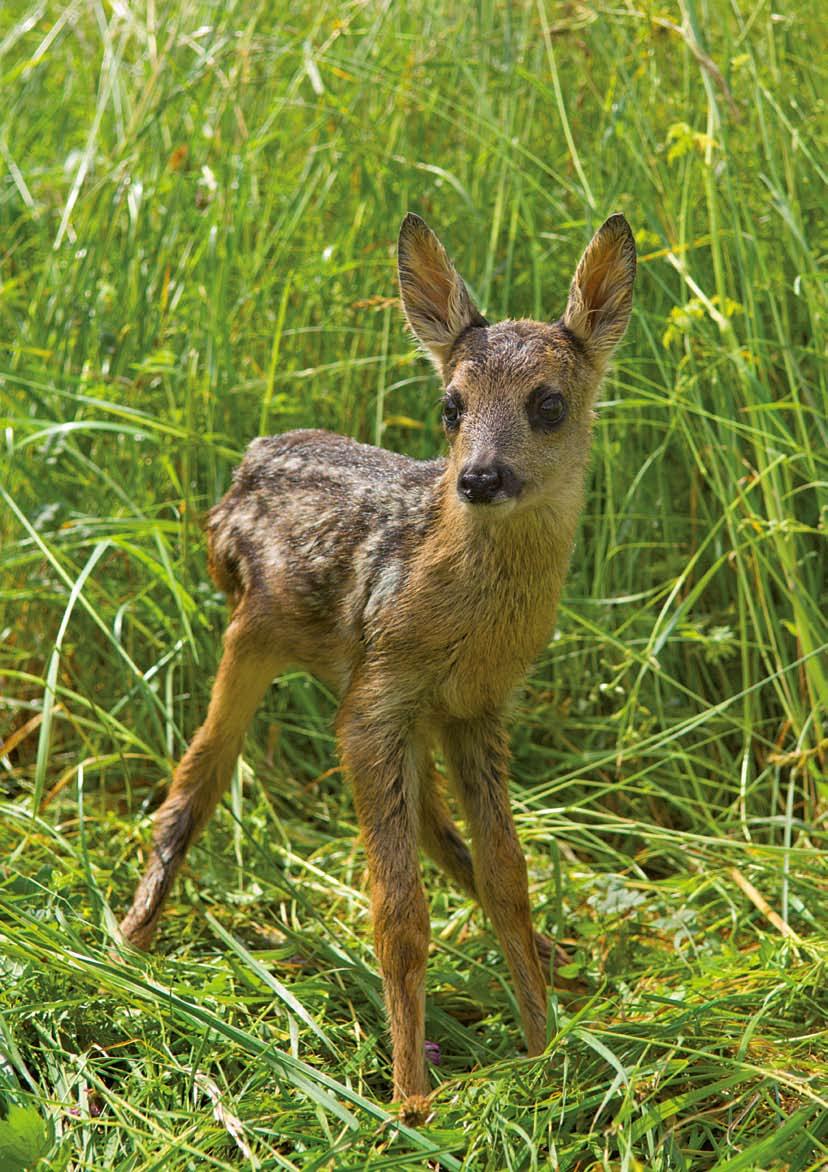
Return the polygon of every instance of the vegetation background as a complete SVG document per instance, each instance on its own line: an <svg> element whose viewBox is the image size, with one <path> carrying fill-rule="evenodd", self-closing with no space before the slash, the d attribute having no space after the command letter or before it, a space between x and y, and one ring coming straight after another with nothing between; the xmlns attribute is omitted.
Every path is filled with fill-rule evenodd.
<svg viewBox="0 0 828 1172"><path fill-rule="evenodd" d="M819 1169L828 1163L828 882L826 505L828 501L825 339L825 15L815 0L576 3L200 0L4 0L0 20L0 872L0 1125L25 1109L48 1169L302 1168ZM388 1112L389 1058L354 813L333 752L331 695L304 676L277 682L254 725L231 792L174 890L155 955L119 966L108 959L116 920L127 904L171 765L203 715L226 609L206 576L200 517L225 489L246 442L258 433L321 425L422 457L441 449L436 380L401 326L392 260L396 228L408 208L424 214L443 237L488 315L558 316L579 251L606 214L621 209L633 224L641 256L634 320L601 404L587 506L557 630L519 701L514 730L514 800L540 926L559 935L572 956L551 999L551 1042L543 1059L525 1060L502 955L478 911L426 867L434 929L428 988L428 1036L441 1046L432 1121L413 1132ZM27 1160L0 1152L10 1171Z"/></svg>

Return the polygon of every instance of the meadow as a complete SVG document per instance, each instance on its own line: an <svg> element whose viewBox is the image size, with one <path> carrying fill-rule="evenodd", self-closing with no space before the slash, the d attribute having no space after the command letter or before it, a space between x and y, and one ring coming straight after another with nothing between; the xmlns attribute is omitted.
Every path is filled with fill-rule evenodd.
<svg viewBox="0 0 828 1172"><path fill-rule="evenodd" d="M811 1170L828 1167L828 730L828 434L825 290L826 71L824 15L815 0L579 3L201 0L5 0L0 15L0 1127L24 1108L42 1169L320 1169ZM175 761L204 714L227 607L207 576L202 521L255 434L323 426L423 458L442 450L437 379L403 327L395 286L394 240L408 209L433 224L487 316L558 318L577 256L605 215L622 210L635 231L640 261L633 320L600 400L586 508L555 633L514 705L513 806L528 860L537 927L558 936L569 956L550 995L550 1041L543 1058L526 1059L504 960L482 913L425 863L433 929L426 1034L440 1046L432 1117L413 1130L389 1106L389 1052L354 809L335 754L332 695L301 674L277 680L254 722L232 788L172 892L154 954L114 963L112 943L149 846L150 823ZM27 1161L0 1152L1 1172L17 1172Z"/></svg>

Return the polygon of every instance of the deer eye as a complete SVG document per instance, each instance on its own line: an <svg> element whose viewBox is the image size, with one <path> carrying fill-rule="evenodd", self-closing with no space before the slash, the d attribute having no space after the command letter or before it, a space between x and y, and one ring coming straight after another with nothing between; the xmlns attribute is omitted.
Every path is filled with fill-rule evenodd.
<svg viewBox="0 0 828 1172"><path fill-rule="evenodd" d="M442 420L445 427L448 431L456 431L459 426L463 411L463 404L459 396L449 392L445 396L442 402Z"/></svg>
<svg viewBox="0 0 828 1172"><path fill-rule="evenodd" d="M549 431L559 426L567 416L567 402L562 394L542 386L531 393L527 407L532 427L539 430Z"/></svg>

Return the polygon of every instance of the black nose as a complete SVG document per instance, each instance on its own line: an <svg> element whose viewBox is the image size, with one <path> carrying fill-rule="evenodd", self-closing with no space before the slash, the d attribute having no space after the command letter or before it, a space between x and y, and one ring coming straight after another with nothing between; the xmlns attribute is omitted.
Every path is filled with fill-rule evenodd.
<svg viewBox="0 0 828 1172"><path fill-rule="evenodd" d="M480 465L467 466L461 473L458 479L458 493L471 503L490 503L498 494L502 497L516 496L519 491L519 483L514 473L504 466L495 464L486 466Z"/></svg>

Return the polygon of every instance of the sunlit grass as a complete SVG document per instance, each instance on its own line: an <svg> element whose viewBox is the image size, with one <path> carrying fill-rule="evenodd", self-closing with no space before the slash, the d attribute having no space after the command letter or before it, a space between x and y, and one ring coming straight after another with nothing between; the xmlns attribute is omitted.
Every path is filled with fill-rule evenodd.
<svg viewBox="0 0 828 1172"><path fill-rule="evenodd" d="M765 6L683 4L650 12L623 5L241 4L102 5L9 2L0 21L0 774L0 1095L35 1104L54 1131L45 1168L475 1168L818 1169L828 1160L826 945L827 438L822 13L810 2L780 14ZM488 315L557 317L576 256L606 213L626 212L641 254L634 319L599 408L588 502L555 635L516 705L514 809L529 858L538 926L560 933L572 960L551 1005L548 1055L525 1060L503 957L478 911L427 867L434 936L429 972L428 1033L442 1048L433 1118L415 1134L388 1114L389 1058L355 816L334 755L331 696L299 675L275 684L255 723L233 788L175 888L153 957L115 965L109 950L149 841L149 815L205 706L226 609L206 575L201 519L254 434L320 425L424 457L440 449L436 383L403 330L394 298L393 240L409 208L434 223Z"/></svg>

